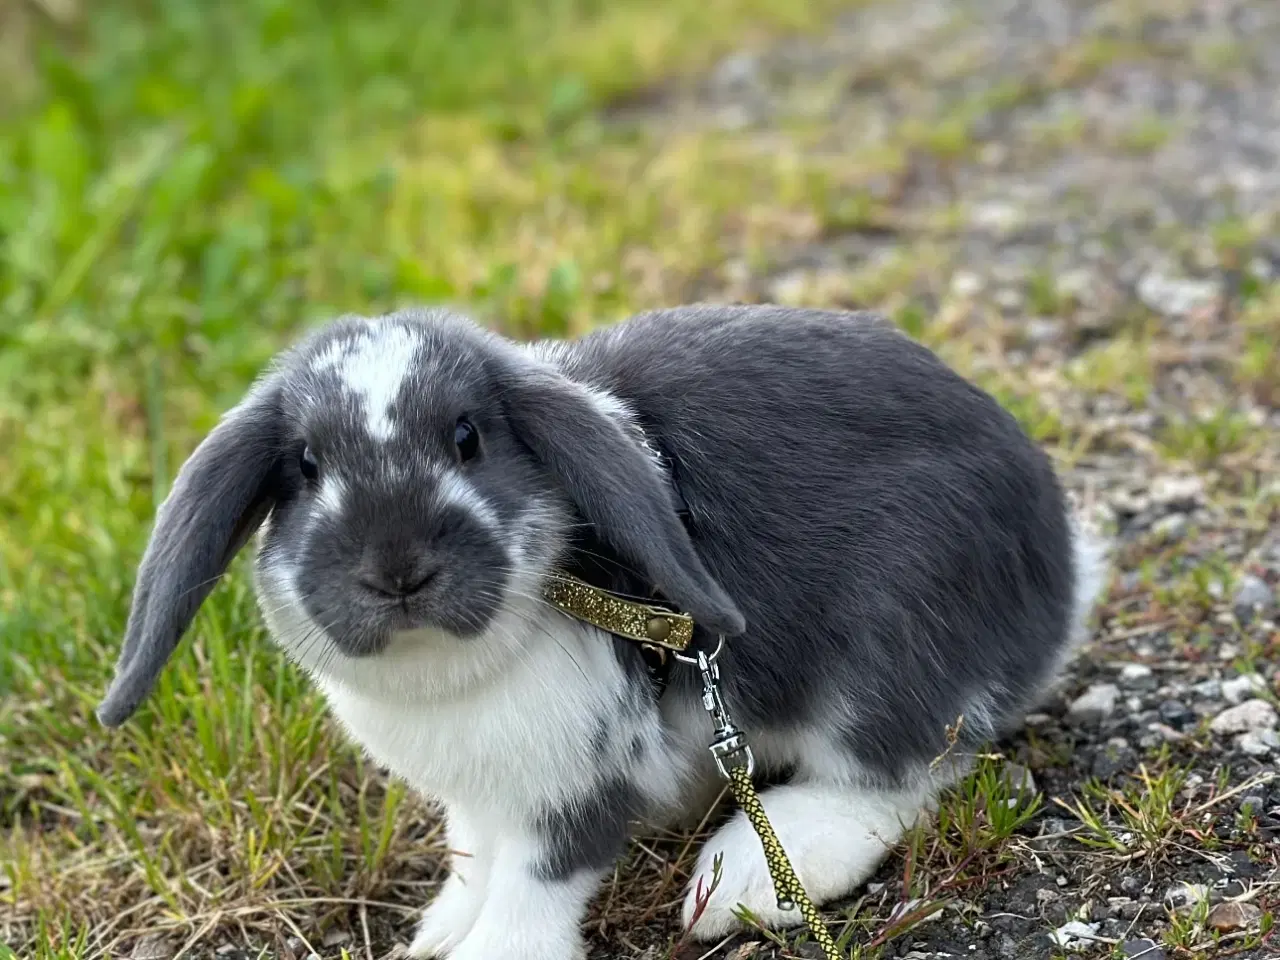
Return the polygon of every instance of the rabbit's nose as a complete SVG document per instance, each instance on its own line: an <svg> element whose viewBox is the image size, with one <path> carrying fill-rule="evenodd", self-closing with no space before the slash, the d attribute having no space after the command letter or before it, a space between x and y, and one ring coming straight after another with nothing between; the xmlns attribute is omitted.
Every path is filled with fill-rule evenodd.
<svg viewBox="0 0 1280 960"><path fill-rule="evenodd" d="M402 599L421 592L426 589L442 569L442 563L426 553L394 551L380 552L366 558L356 572L356 582L372 593L386 598Z"/></svg>

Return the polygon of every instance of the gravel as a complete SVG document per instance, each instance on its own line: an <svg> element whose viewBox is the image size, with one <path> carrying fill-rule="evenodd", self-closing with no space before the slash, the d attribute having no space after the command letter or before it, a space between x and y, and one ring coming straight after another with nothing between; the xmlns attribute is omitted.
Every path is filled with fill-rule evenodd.
<svg viewBox="0 0 1280 960"><path fill-rule="evenodd" d="M871 307L914 320L913 332L1013 405L1051 452L1074 502L1114 537L1112 580L1089 642L1020 729L994 746L1017 778L1027 771L1045 800L983 877L974 865L943 916L885 939L884 957L1041 958L1058 952L1162 959L1198 955L1174 946L1173 917L1185 924L1196 902L1215 918L1196 938L1255 930L1280 890L1280 738L1275 705L1280 679L1280 374L1246 376L1239 364L1253 338L1280 340L1277 301L1259 299L1280 277L1280 5L1270 0L888 0L863 4L818 36L781 38L732 54L713 71L611 119L675 137L690 129L723 130L739 156L782 156L825 172L818 198L786 221L795 229L724 235L724 269L696 281L691 297ZM903 904L948 876L947 868L911 861L911 890L901 888L907 866L898 854L855 897L864 944ZM747 935L710 953L719 960L748 943L761 960L783 956L770 942ZM1237 938L1230 943L1240 960L1275 960L1280 953ZM1243 224L1247 248L1225 257L1221 237Z"/></svg>

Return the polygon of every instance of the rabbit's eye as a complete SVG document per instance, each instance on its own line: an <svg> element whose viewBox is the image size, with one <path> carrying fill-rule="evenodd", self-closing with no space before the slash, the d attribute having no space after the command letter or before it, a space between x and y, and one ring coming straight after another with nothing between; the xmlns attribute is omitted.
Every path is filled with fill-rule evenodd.
<svg viewBox="0 0 1280 960"><path fill-rule="evenodd" d="M300 457L300 468L303 475L306 479L314 481L318 478L319 468L318 460L309 445L304 447Z"/></svg>
<svg viewBox="0 0 1280 960"><path fill-rule="evenodd" d="M475 457L479 450L479 434L475 427L465 418L459 418L455 426L454 439L460 459L465 462Z"/></svg>

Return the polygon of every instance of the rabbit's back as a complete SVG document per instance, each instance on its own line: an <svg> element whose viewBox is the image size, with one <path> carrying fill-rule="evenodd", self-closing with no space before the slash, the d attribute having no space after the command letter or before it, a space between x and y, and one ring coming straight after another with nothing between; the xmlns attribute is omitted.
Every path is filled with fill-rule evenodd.
<svg viewBox="0 0 1280 960"><path fill-rule="evenodd" d="M758 729L822 731L853 751L861 765L887 775L903 775L945 748L946 728L964 714L964 731L979 739L999 732L1036 694L1067 643L1079 598L1068 509L1049 460L995 401L875 315L764 307L697 307L646 314L581 339L562 359L566 371L623 401L666 463L685 505L693 539L709 571L741 606L749 628L725 653L725 682L746 723ZM673 683L689 696L695 677L681 673Z"/></svg>

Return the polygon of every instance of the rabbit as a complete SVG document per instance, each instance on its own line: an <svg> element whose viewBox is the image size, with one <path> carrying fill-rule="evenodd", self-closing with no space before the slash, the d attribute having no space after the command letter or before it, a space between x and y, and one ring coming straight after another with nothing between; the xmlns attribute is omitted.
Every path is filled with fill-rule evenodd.
<svg viewBox="0 0 1280 960"><path fill-rule="evenodd" d="M1012 731L1084 639L1104 582L1107 545L1073 514L1050 461L997 402L877 313L758 305L694 305L642 313L569 340L513 341L450 309L409 309L377 317L341 315L283 352L189 456L161 507L140 565L117 672L97 710L104 726L120 726L138 709L218 578L249 539L256 538L255 589L270 636L322 692L335 718L369 756L442 807L450 856L449 875L417 923L409 955L464 960L583 960L585 913L638 823L682 823L705 812L720 788L697 669L676 663L659 684L639 645L555 610L540 593L549 578L569 573L626 597L658 597L695 620L694 651L718 645L724 700L753 749L764 808L811 900L823 905L861 886L949 781L934 761ZM683 925L696 940L711 941L741 929L739 905L768 928L799 925L799 912L779 908L759 839L741 811L730 812L701 849L683 901Z"/></svg>

